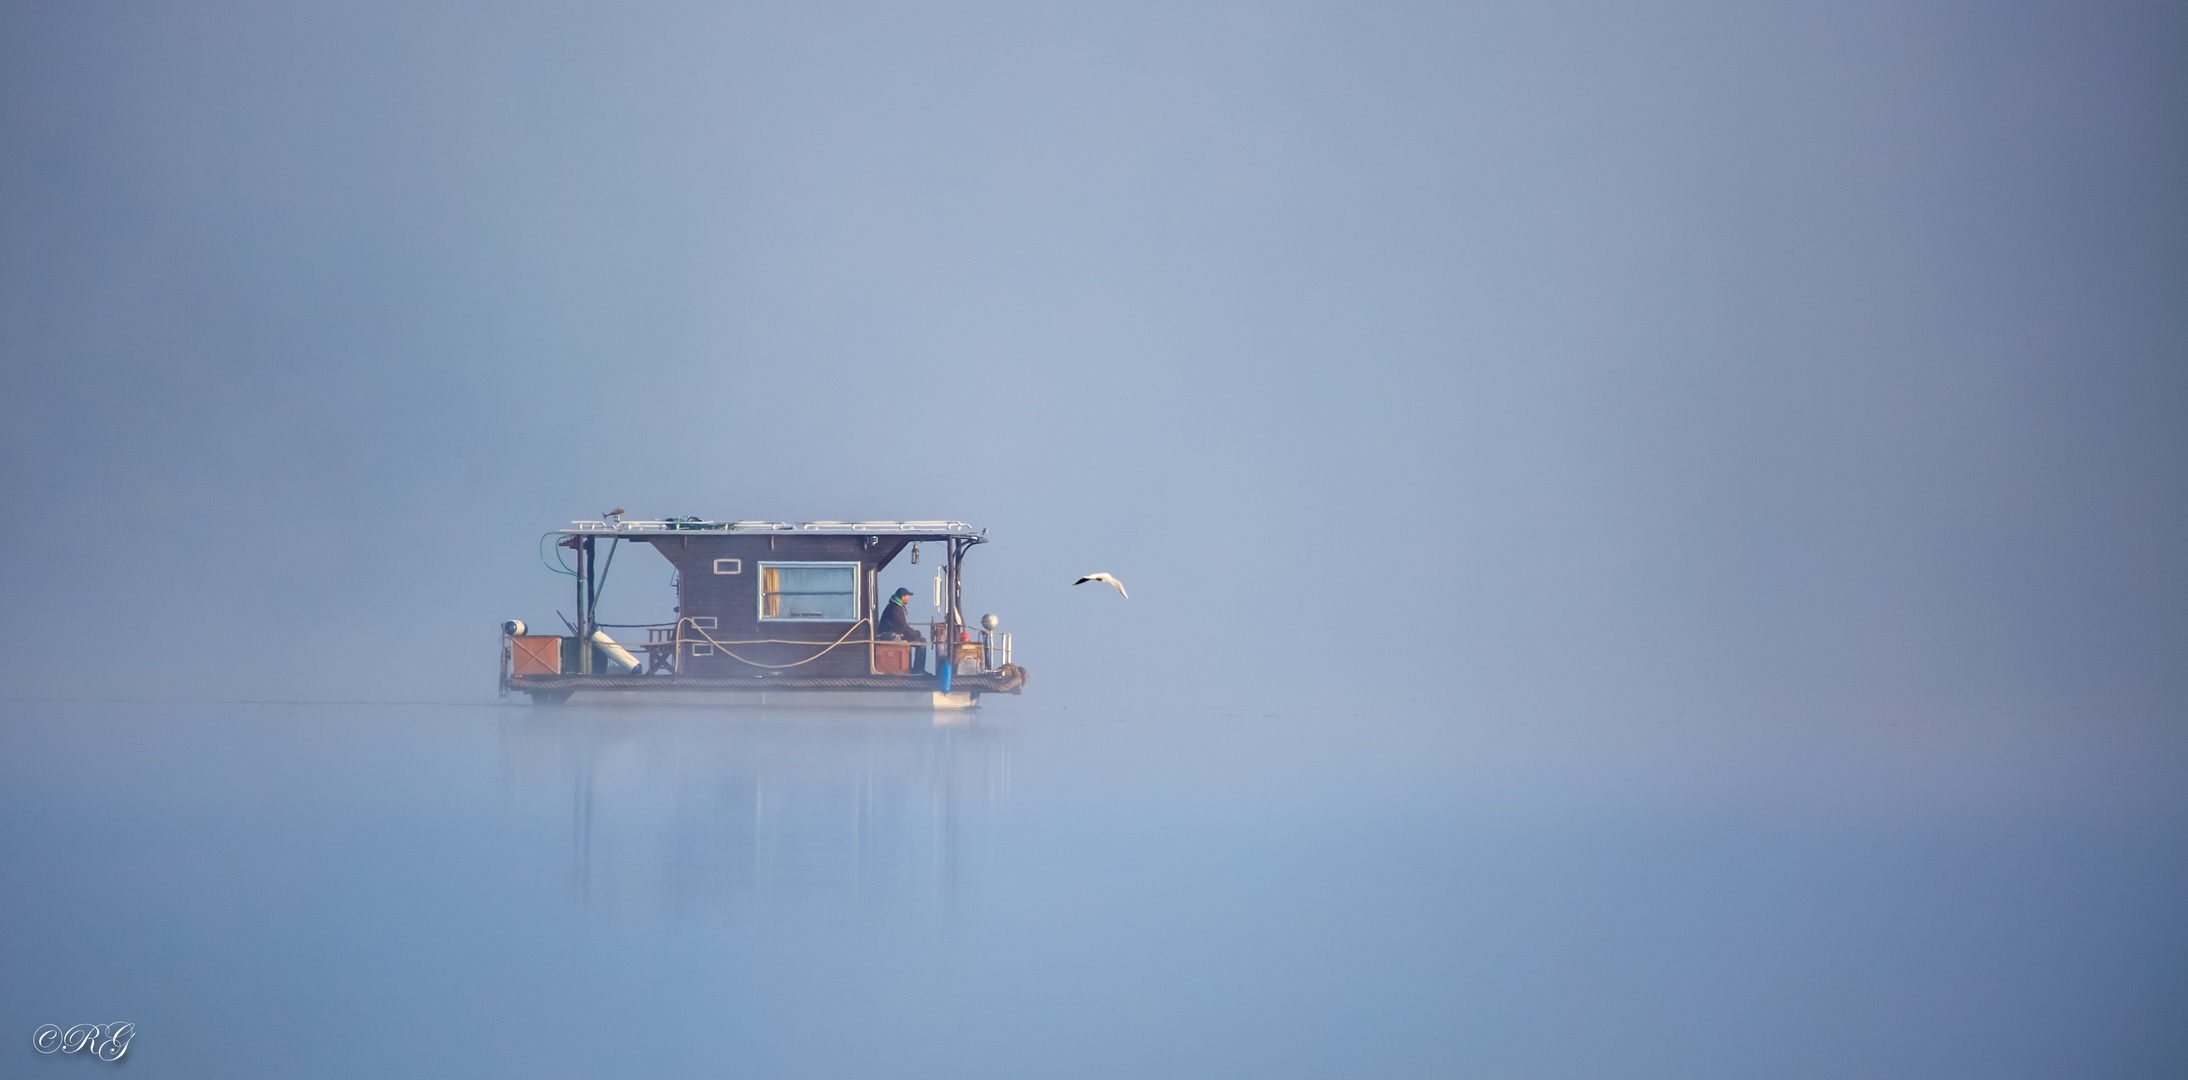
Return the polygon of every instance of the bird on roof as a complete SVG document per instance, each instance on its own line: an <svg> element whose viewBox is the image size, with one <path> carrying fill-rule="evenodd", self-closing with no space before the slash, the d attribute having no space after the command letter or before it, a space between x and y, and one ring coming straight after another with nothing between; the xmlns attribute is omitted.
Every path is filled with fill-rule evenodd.
<svg viewBox="0 0 2188 1080"><path fill-rule="evenodd" d="M614 519L618 519L627 512L624 508L619 507L607 512L602 515L603 520Z"/></svg>
<svg viewBox="0 0 2188 1080"><path fill-rule="evenodd" d="M1081 577L1072 583L1075 586L1091 582L1100 582L1109 584L1116 588L1119 593L1129 600L1129 595L1119 580L1107 573L1093 573Z"/></svg>

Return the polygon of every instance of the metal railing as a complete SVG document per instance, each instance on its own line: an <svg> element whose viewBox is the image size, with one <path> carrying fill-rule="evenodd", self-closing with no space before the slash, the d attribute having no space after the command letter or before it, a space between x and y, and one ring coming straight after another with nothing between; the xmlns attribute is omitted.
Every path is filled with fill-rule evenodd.
<svg viewBox="0 0 2188 1080"><path fill-rule="evenodd" d="M646 628L647 641L615 643L632 654L638 665L633 674L648 675L679 672L687 648L694 650L693 655L714 655L718 650L712 639L703 633L696 639L682 634L682 626ZM999 672L1013 663L1013 638L1009 632L981 630L979 639L954 643L943 641L945 623L931 623L927 643L913 643L923 649L932 645L936 664L976 662L981 673ZM503 635L499 679L502 693L507 694L514 669L511 637ZM959 674L973 673L960 665ZM867 645L863 641L848 644Z"/></svg>
<svg viewBox="0 0 2188 1080"><path fill-rule="evenodd" d="M962 659L962 651L977 650L981 670L988 672L998 671L1013 662L1012 639L1010 632L980 630L978 637L956 643L957 649L948 648L943 640L946 634L946 623L938 620L927 623L929 641L938 644L936 651L938 664L944 656L957 655Z"/></svg>
<svg viewBox="0 0 2188 1080"><path fill-rule="evenodd" d="M726 522L692 519L670 520L605 521L573 521L570 528L559 532L603 535L696 532L796 532L851 535L902 533L969 535L978 532L972 525L956 521L803 522L744 521Z"/></svg>

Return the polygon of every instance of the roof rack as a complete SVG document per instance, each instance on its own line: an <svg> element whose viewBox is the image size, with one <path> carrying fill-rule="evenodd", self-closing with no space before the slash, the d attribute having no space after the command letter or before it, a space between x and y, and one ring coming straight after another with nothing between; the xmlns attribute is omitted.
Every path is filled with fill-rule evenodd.
<svg viewBox="0 0 2188 1080"><path fill-rule="evenodd" d="M869 535L887 533L914 533L926 535L977 535L979 531L967 523L955 521L893 521L843 522L827 521L798 523L763 521L716 522L696 519L634 521L573 521L570 528L556 531L565 534L595 534L618 535L698 532L703 533L775 533L788 532L845 535Z"/></svg>

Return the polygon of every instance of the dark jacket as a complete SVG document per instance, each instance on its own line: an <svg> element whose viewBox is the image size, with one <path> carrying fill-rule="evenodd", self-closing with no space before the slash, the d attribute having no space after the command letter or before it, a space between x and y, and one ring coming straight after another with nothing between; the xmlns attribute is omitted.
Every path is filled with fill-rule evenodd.
<svg viewBox="0 0 2188 1080"><path fill-rule="evenodd" d="M894 634L904 640L913 641L924 640L919 631L913 629L908 618L908 604L892 601L886 604L876 627L876 636L884 639Z"/></svg>

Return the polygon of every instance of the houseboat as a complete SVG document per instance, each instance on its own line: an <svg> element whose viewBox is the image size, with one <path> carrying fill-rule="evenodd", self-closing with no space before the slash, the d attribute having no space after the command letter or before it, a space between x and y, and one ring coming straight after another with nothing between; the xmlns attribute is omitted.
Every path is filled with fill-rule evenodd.
<svg viewBox="0 0 2188 1080"><path fill-rule="evenodd" d="M992 614L969 627L964 616L961 570L967 552L986 541L985 532L957 521L825 522L712 521L693 518L630 522L613 515L543 534L539 546L549 569L574 578L576 618L562 617L566 634L535 634L519 619L503 624L499 685L502 696L523 692L535 703L670 704L967 709L984 694L1021 692L1027 672L1012 662L1011 639ZM652 547L676 568L676 610L657 623L608 627L597 622L597 602L624 542ZM889 632L878 574L902 554L919 563L923 545L936 564L930 617L909 632Z"/></svg>

